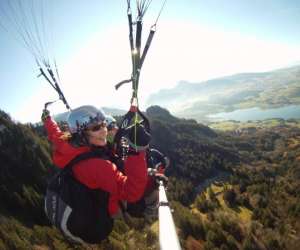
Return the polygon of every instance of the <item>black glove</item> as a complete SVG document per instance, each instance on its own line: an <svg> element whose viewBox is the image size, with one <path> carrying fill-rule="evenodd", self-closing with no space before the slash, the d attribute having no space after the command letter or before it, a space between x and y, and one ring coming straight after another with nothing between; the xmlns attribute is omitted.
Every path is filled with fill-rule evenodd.
<svg viewBox="0 0 300 250"><path fill-rule="evenodd" d="M167 178L164 174L158 173L157 172L154 176L155 180L158 185L160 184L160 181L162 181L165 187L166 185L167 187L168 181L168 176Z"/></svg>
<svg viewBox="0 0 300 250"><path fill-rule="evenodd" d="M41 118L42 122L45 122L48 117L50 116L50 112L46 109L43 109L42 115Z"/></svg>
<svg viewBox="0 0 300 250"><path fill-rule="evenodd" d="M137 123L137 124L126 129L125 136L128 140L128 143L131 148L132 149L136 151L142 151L148 148L151 138L151 137L150 133L146 131L145 127L141 124Z"/></svg>
<svg viewBox="0 0 300 250"><path fill-rule="evenodd" d="M147 151L147 163L148 167L155 169L157 169L157 171L160 166L162 169L166 169L169 166L170 162L169 158L167 157L159 151L156 149L152 148Z"/></svg>
<svg viewBox="0 0 300 250"><path fill-rule="evenodd" d="M155 187L156 189L159 185L161 180L163 182L164 186L166 186L168 182L168 177L167 177L163 174L158 172L157 170L152 168L148 168L148 176L150 176L155 183Z"/></svg>

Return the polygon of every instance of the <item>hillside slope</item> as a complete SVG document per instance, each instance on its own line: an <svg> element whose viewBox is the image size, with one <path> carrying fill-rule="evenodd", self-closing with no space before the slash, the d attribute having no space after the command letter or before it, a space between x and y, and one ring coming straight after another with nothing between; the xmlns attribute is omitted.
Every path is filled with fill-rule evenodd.
<svg viewBox="0 0 300 250"><path fill-rule="evenodd" d="M49 223L44 214L43 207L43 197L46 187L47 178L53 170L50 154L50 146L46 139L43 129L29 124L26 125L14 122L5 112L1 111L0 116L0 145L1 149L0 158L1 163L0 174L0 196L1 200L0 207L0 249L32 249L28 246L44 247L52 249L62 249L73 248L70 244L64 240L58 231L50 227ZM212 130L192 120L182 120L172 116L169 112L158 107L152 107L146 111L152 122L152 133L153 137L152 144L170 156L172 166L169 170L170 180L170 190L168 194L170 198L187 205L192 203L193 196L187 196L186 193L194 193L194 186L206 177L213 176L218 170L226 168L238 161L237 155L233 151L215 142L219 136ZM132 249L132 246L140 246L140 249L157 249L157 230L154 230L142 220L133 220L129 226L122 221L116 223L116 229L109 239L101 244L98 249ZM86 249L83 246L76 249ZM145 242L144 238L149 239Z"/></svg>
<svg viewBox="0 0 300 250"><path fill-rule="evenodd" d="M167 110L157 106L149 108L146 112L151 121L153 138L152 145L168 155L171 160L171 166L168 170L169 181L167 194L172 206L181 244L184 249L256 249L260 250L271 249L295 249L300 239L299 210L300 198L299 181L300 135L299 122L285 124L281 123L277 126L252 128L230 131L215 131L193 120L180 119L171 115ZM14 122L5 112L1 111L0 116L0 222L0 249L91 249L85 246L75 246L66 241L57 230L50 226L43 212L43 196L45 192L47 178L53 169L50 157L50 147L41 128ZM107 240L92 249L158 249L157 222L149 223L142 219L131 219L127 224L122 221L116 221L113 232ZM208 183L208 190L201 194L196 187L204 183ZM221 173L226 173L216 185L210 185Z"/></svg>
<svg viewBox="0 0 300 250"><path fill-rule="evenodd" d="M263 73L247 73L228 76L199 83L191 83L184 81L180 82L177 86L171 89L162 90L157 93L151 95L148 100L148 105L156 104L169 109L174 114L181 117L192 118L199 120L204 119L206 115L215 113L232 111L237 109L254 107L269 108L275 108L293 104L300 105L300 66L297 66Z"/></svg>

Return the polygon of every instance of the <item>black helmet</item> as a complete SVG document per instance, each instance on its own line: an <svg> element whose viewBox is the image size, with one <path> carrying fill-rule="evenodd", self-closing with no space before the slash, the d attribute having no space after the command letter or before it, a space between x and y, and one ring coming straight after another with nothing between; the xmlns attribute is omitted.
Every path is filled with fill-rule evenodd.
<svg viewBox="0 0 300 250"><path fill-rule="evenodd" d="M68 119L68 125L71 133L77 133L82 131L94 123L105 122L106 120L106 116L103 110L90 105L86 105L75 109L70 112Z"/></svg>

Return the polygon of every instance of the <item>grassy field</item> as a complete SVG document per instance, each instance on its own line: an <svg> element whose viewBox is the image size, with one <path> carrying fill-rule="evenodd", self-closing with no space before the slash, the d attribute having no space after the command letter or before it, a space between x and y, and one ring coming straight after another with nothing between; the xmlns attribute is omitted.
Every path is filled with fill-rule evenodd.
<svg viewBox="0 0 300 250"><path fill-rule="evenodd" d="M281 119L266 119L268 120L256 121L246 122L230 121L232 120L219 122L210 123L208 126L213 129L223 131L234 131L240 129L247 129L251 128L264 129L268 129L281 126L293 127L297 127L300 128L300 119L285 120Z"/></svg>
<svg viewBox="0 0 300 250"><path fill-rule="evenodd" d="M212 184L211 186L206 189L205 194L206 199L209 199L208 191L210 187L211 188L219 202L220 206L219 208L215 209L214 213L217 213L221 211L225 212L233 217L237 218L243 225L249 225L251 221L252 211L246 207L242 206L229 207L226 203L224 199L224 191L232 188L232 186L227 183L222 184L224 185L220 185ZM197 214L204 221L208 221L207 213L203 213L196 208L195 205L192 205L191 208L193 214Z"/></svg>

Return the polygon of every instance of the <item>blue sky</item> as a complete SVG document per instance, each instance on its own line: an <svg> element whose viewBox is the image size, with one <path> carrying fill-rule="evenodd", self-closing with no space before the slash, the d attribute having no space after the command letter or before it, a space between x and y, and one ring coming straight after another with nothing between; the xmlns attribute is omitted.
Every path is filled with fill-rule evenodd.
<svg viewBox="0 0 300 250"><path fill-rule="evenodd" d="M237 0L233 1L219 0L169 0L159 20L157 31L143 67L140 88L140 105L144 102L149 94L163 88L173 87L181 80L197 82L216 77L243 72L265 71L287 66L300 61L300 36L298 25L300 21L300 1L268 0L263 1L253 0ZM118 91L114 91L114 84L130 77L131 67L128 39L128 30L125 0L104 1L96 0L46 0L47 8L45 16L50 23L45 31L52 36L53 51L58 64L64 92L72 107L87 104L124 108L128 107L131 93L130 86L125 86ZM56 99L56 94L48 83L41 78L37 79L38 69L30 53L25 49L6 32L0 28L0 108L9 113L14 119L24 122L38 120L44 103L50 100ZM150 27L155 19L163 1L154 0L144 18L143 38L146 39ZM52 113L64 111L63 105L57 105L52 108ZM0 21L5 24L5 18L2 14ZM28 3L32 0L23 0L23 3ZM0 2L2 6L6 0Z"/></svg>

